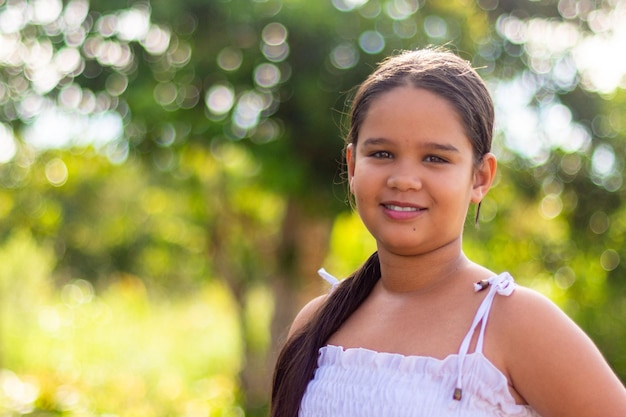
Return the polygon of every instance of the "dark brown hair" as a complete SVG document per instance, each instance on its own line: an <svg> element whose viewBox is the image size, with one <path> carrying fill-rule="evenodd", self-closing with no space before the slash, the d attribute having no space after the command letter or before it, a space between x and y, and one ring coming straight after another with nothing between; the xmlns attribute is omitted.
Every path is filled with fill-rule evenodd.
<svg viewBox="0 0 626 417"><path fill-rule="evenodd" d="M494 112L492 100L484 83L468 62L449 52L437 48L405 52L388 58L360 85L352 101L349 129L346 142L357 146L359 132L371 104L378 96L395 88L408 85L428 90L449 101L460 116L473 149L475 166L480 164L484 155L490 151L493 131ZM280 353L275 367L270 412L270 417L294 417L298 415L301 401L309 382L313 377L317 364L318 352L328 339L362 303L370 293L380 277L380 265L376 252L354 274L343 281L331 294L309 322L288 340Z"/></svg>

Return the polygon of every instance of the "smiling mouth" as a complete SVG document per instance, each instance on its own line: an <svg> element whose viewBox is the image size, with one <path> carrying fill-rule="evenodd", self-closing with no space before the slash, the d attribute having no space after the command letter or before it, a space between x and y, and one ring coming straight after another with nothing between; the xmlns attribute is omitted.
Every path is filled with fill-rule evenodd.
<svg viewBox="0 0 626 417"><path fill-rule="evenodd" d="M423 210L425 210L421 208L412 206L401 206L390 204L384 204L383 206L387 209L389 210L401 212L415 212Z"/></svg>

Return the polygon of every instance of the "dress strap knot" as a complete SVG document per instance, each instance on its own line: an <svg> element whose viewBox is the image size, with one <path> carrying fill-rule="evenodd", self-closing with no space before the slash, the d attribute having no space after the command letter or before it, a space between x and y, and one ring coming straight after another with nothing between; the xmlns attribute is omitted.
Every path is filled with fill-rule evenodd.
<svg viewBox="0 0 626 417"><path fill-rule="evenodd" d="M337 278L327 272L324 268L320 268L317 272L320 277L321 277L329 283L331 284L331 292L333 291L340 282Z"/></svg>
<svg viewBox="0 0 626 417"><path fill-rule="evenodd" d="M490 285L494 287L496 292L501 295L508 296L512 294L515 289L515 282L513 277L508 273L502 273L502 274L495 276L485 280L480 281L474 284L474 290L478 292L483 290L490 286Z"/></svg>

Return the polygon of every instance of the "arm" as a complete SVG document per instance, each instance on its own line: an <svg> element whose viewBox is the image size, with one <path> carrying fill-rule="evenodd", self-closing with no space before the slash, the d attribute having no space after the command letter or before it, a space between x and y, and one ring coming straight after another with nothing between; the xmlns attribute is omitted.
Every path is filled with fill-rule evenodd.
<svg viewBox="0 0 626 417"><path fill-rule="evenodd" d="M543 417L587 416L620 417L626 416L626 390L587 335L553 303L533 291L523 288L519 288L509 302L503 299L501 317L506 317L508 324L500 323L504 338L497 337L505 347L505 365L514 388Z"/></svg>

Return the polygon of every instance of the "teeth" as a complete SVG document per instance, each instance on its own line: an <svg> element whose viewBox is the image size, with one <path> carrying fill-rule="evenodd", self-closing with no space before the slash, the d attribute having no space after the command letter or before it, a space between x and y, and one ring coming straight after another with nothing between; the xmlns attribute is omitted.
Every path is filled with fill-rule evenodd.
<svg viewBox="0 0 626 417"><path fill-rule="evenodd" d="M407 212L411 212L418 211L418 208L414 207L404 207L393 205L385 205L386 208L390 210L396 211Z"/></svg>

